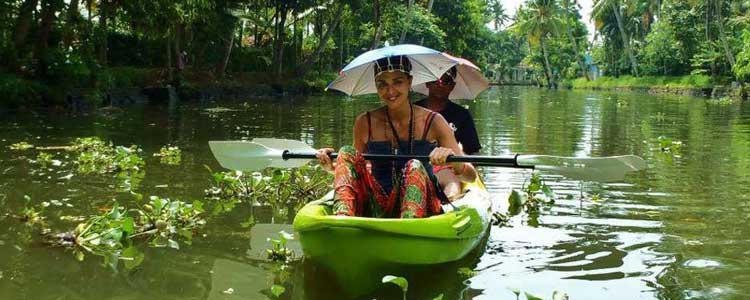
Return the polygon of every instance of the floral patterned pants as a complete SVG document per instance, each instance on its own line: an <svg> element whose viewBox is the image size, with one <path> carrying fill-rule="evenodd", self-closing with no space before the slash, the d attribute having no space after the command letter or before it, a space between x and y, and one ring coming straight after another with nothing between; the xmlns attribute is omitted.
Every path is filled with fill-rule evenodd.
<svg viewBox="0 0 750 300"><path fill-rule="evenodd" d="M421 218L442 213L441 204L436 193L436 189L420 160L411 160L406 163L399 182L394 182L394 187L390 195L386 195L382 188L367 167L364 157L351 146L345 146L340 149L336 161L334 185L335 192L333 210L336 215L351 216L378 217Z"/></svg>

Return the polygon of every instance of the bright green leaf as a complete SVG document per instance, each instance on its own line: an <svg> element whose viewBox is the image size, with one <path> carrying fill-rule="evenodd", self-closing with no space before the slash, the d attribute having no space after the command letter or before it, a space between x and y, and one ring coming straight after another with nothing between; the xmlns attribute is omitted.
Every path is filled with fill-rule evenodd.
<svg viewBox="0 0 750 300"><path fill-rule="evenodd" d="M284 286L274 284L271 288L271 292L276 298L280 297L285 291L286 290Z"/></svg>
<svg viewBox="0 0 750 300"><path fill-rule="evenodd" d="M391 283L396 285L400 287L405 294L408 290L408 281L403 277L399 277L391 275L387 275L382 278L382 283Z"/></svg>
<svg viewBox="0 0 750 300"><path fill-rule="evenodd" d="M538 297L527 292L524 292L525 296L526 296L527 300L543 300L542 298Z"/></svg>

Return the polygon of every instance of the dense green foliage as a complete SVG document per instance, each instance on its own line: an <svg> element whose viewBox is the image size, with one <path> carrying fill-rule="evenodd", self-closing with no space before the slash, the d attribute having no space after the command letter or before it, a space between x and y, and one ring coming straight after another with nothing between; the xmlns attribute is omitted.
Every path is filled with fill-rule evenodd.
<svg viewBox="0 0 750 300"><path fill-rule="evenodd" d="M335 0L180 0L176 1L68 0L9 0L0 5L0 93L10 96L4 106L20 107L35 103L40 99L59 104L70 90L82 91L100 98L103 90L122 87L172 84L199 87L203 84L225 83L323 86L326 82L315 78L328 78L359 53L387 44L410 43L423 45L468 58L482 67L497 80L506 80L513 69L530 70L539 83L552 87L562 80L602 75L665 76L704 74L748 80L748 38L742 36L750 27L750 3L736 0L655 1L649 0L594 0L591 17L596 26L595 40L591 43L577 0L526 0L511 19L500 1L494 0Z"/></svg>
<svg viewBox="0 0 750 300"><path fill-rule="evenodd" d="M355 56L369 49L389 44L408 43L420 44L469 58L482 66L504 69L517 65L522 56L518 48L518 42L501 30L492 31L485 25L494 20L505 23L508 19L499 1L471 0L466 1L436 0L399 1L393 0L366 1L360 0L181 0L175 1L67 0L12 0L3 2L0 12L0 91L13 95L12 99L43 98L59 102L63 97L59 94L72 89L96 89L174 83L213 83L217 80L242 83L283 84L296 80L302 84L321 85L314 77L334 73ZM37 87L32 82L52 87L48 90Z"/></svg>
<svg viewBox="0 0 750 300"><path fill-rule="evenodd" d="M596 27L596 37L592 43L587 42L587 33L581 22L576 1L560 0L527 0L514 18L511 28L513 33L526 38L530 46L530 50L524 62L532 68L538 78L544 78L551 87L558 78L583 78L582 68L592 71L592 64L598 68L602 75L617 77L622 75L641 76L660 75L670 81L672 77L693 74L707 74L715 80L720 77L733 77L747 82L749 53L748 38L743 41L742 32L750 27L750 2L731 0L713 0L691 1L665 0L661 1L643 0L595 0L592 9L592 17ZM658 85L661 80L652 78L641 81L644 85ZM586 53L594 59L585 66L581 60ZM692 86L703 86L703 84L686 83ZM692 76L683 80L693 80Z"/></svg>

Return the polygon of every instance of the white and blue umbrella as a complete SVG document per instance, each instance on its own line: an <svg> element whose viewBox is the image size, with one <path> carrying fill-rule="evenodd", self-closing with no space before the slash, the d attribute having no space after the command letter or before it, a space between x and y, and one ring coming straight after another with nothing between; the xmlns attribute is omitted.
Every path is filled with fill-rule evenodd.
<svg viewBox="0 0 750 300"><path fill-rule="evenodd" d="M342 69L338 76L334 81L330 83L326 89L335 89L352 96L375 93L377 92L375 85L374 72L374 66L376 61L383 58L397 56L404 56L408 57L411 64L412 86L417 85L432 81L438 80L443 74L458 62L435 50L421 46L408 44L389 46L368 51L358 56Z"/></svg>

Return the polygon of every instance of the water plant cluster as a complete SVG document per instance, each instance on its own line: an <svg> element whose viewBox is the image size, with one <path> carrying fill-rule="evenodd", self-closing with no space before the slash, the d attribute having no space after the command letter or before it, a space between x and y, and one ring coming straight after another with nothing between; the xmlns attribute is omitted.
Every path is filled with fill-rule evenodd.
<svg viewBox="0 0 750 300"><path fill-rule="evenodd" d="M278 262L286 264L290 262L294 255L294 252L290 249L287 246L288 241L294 239L293 235L288 233L284 231L280 231L278 239L267 238L267 242L271 243L272 247L270 249L266 249L267 258L271 261Z"/></svg>
<svg viewBox="0 0 750 300"><path fill-rule="evenodd" d="M9 145L8 148L15 151L21 151L30 149L34 148L34 145L24 141L20 141L22 142L19 142Z"/></svg>
<svg viewBox="0 0 750 300"><path fill-rule="evenodd" d="M123 261L126 268L131 269L140 265L144 258L143 254L136 246L136 241L142 241L152 247L167 247L179 249L179 241L189 245L197 231L206 224L203 214L202 202L197 200L191 203L152 196L146 204L131 208L123 207L114 202L112 207L103 214L92 216L77 225L74 230L65 232L46 235L45 242L52 246L62 247L72 252L79 261L83 261L87 253L105 258L103 264L117 271L119 261Z"/></svg>
<svg viewBox="0 0 750 300"><path fill-rule="evenodd" d="M302 167L293 169L267 169L262 172L244 172L238 171L216 172L212 173L211 187L205 190L206 198L210 200L207 205L214 214L232 210L237 203L246 203L253 206L269 206L273 208L274 218L287 219L311 199L318 199L322 197L329 191L332 180L332 176L317 165L307 165Z"/></svg>
<svg viewBox="0 0 750 300"><path fill-rule="evenodd" d="M306 166L298 169L278 170L248 173L230 171L211 173L211 187L205 191L205 199L188 202L154 196L145 198L135 191L136 185L127 191L134 199L109 202L108 208L90 216L66 216L65 222L75 222L68 230L53 231L46 222L51 201L33 205L30 197L25 196L26 205L16 214L10 214L18 220L40 230L45 244L71 252L75 258L82 261L88 256L101 257L104 265L114 270L123 264L128 270L138 266L144 261L143 246L179 249L182 244L190 245L194 237L213 217L231 211L237 203L245 203L253 206L270 206L276 218L286 218L308 201L322 197L328 191L332 176L317 166ZM34 164L44 169L54 166L73 166L77 174L114 174L132 181L145 174L145 162L142 156L143 151L137 146L116 146L111 142L95 137L76 138L71 145L44 147L34 146L27 142L20 142L8 147L16 151L34 149L38 151L35 159L28 159ZM285 232L279 232L279 238L268 238L267 257L277 274L276 283L268 292L276 298L284 293L284 284L290 276L290 263L295 253L286 246L293 236ZM160 157L161 163L173 165L181 161L181 149L173 146L164 146L153 156ZM245 228L253 226L256 220L251 215L248 220L239 225ZM60 152L65 152L69 163L59 161Z"/></svg>
<svg viewBox="0 0 750 300"><path fill-rule="evenodd" d="M77 153L76 163L78 172L82 174L93 174L120 173L124 172L135 173L143 169L145 162L141 156L142 150L133 144L129 147L119 146L114 146L112 142L106 142L97 137L87 137L85 138L79 138L74 141L74 144L67 149L68 150Z"/></svg>
<svg viewBox="0 0 750 300"><path fill-rule="evenodd" d="M160 163L170 165L179 165L181 161L181 150L176 146L163 146L158 153L153 154L154 157L160 157Z"/></svg>
<svg viewBox="0 0 750 300"><path fill-rule="evenodd" d="M683 144L681 141L675 140L671 138L663 136L658 136L657 141L659 145L661 151L665 153L671 153L677 155L679 155Z"/></svg>
<svg viewBox="0 0 750 300"><path fill-rule="evenodd" d="M542 206L554 205L555 201L555 194L550 187L546 185L540 174L537 172L533 172L528 185L524 185L520 191L515 189L512 190L509 199L511 213L516 214L522 211L525 211L529 214L537 214Z"/></svg>
<svg viewBox="0 0 750 300"><path fill-rule="evenodd" d="M494 212L492 216L492 224L495 226L504 227L509 226L511 217L519 214L525 212L528 218L527 222L531 225L537 225L540 209L544 207L549 207L555 204L556 195L553 190L544 181L540 174L535 171L532 174L528 184L524 184L520 189L512 189L508 199L509 207L507 213L501 212Z"/></svg>

